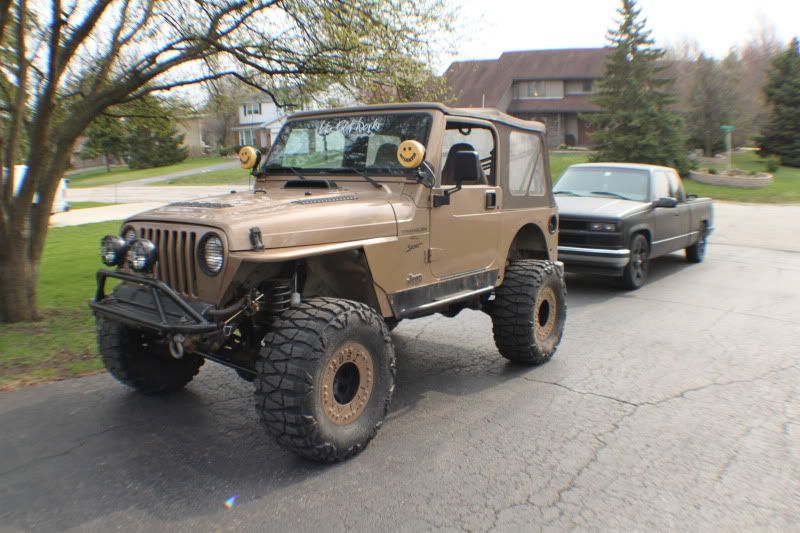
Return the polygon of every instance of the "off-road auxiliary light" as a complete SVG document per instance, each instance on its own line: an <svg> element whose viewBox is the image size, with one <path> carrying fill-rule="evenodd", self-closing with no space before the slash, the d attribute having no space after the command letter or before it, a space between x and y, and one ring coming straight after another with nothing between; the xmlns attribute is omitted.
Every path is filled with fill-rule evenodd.
<svg viewBox="0 0 800 533"><path fill-rule="evenodd" d="M130 226L126 226L122 232L122 236L126 243L130 243L137 239L137 234L135 229Z"/></svg>
<svg viewBox="0 0 800 533"><path fill-rule="evenodd" d="M616 231L616 224L612 223L598 222L591 222L589 225L589 230L591 231L612 232Z"/></svg>
<svg viewBox="0 0 800 533"><path fill-rule="evenodd" d="M155 264L157 257L157 251L156 247L151 241L144 239L138 239L129 244L127 254L127 263L130 268L137 272L147 272L151 271Z"/></svg>
<svg viewBox="0 0 800 533"><path fill-rule="evenodd" d="M128 244L123 238L115 235L107 235L101 239L101 259L104 264L108 266L116 266L121 264L125 258L125 254Z"/></svg>
<svg viewBox="0 0 800 533"><path fill-rule="evenodd" d="M198 247L198 259L202 269L210 276L215 276L221 271L224 263L224 247L221 238L215 233L207 233L201 240Z"/></svg>

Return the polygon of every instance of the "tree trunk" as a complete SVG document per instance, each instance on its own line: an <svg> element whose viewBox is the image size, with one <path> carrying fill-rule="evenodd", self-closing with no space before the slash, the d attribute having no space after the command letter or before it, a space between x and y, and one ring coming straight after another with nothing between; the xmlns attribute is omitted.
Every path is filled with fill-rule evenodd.
<svg viewBox="0 0 800 533"><path fill-rule="evenodd" d="M110 157L107 151L105 154L104 152L104 158L107 171L108 172L110 173L111 170Z"/></svg>
<svg viewBox="0 0 800 533"><path fill-rule="evenodd" d="M27 261L29 243L26 234L15 232L4 245L0 257L0 322L10 322L31 321L39 319L36 299L39 265L39 261Z"/></svg>

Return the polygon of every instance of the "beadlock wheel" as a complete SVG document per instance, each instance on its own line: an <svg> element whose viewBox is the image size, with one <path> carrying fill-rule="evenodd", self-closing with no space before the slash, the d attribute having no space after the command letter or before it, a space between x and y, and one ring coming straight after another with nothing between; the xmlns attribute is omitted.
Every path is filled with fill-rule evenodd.
<svg viewBox="0 0 800 533"><path fill-rule="evenodd" d="M374 368L372 356L364 346L356 342L347 342L336 351L325 368L322 379L322 401L326 415L334 424L341 425L349 424L360 416L364 410L372 393L374 381Z"/></svg>

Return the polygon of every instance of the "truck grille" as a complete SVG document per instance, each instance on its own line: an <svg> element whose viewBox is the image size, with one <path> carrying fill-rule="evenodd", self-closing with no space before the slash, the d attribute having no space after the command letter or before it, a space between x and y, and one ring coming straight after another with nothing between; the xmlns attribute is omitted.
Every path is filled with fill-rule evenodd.
<svg viewBox="0 0 800 533"><path fill-rule="evenodd" d="M158 252L155 273L156 277L178 292L190 296L197 296L197 266L194 259L197 242L197 234L192 231L184 231L145 226L139 228L140 238L148 239L156 245Z"/></svg>

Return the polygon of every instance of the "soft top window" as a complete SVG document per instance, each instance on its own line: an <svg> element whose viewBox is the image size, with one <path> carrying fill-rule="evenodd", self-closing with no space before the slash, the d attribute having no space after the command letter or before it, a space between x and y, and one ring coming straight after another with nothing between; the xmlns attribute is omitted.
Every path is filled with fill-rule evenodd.
<svg viewBox="0 0 800 533"><path fill-rule="evenodd" d="M307 173L328 173L351 169L386 175L401 175L416 174L416 170L404 168L397 160L397 148L401 142L412 139L426 146L433 118L428 113L404 113L400 114L357 114L290 121L284 126L264 167L267 172L271 168L289 168L300 169Z"/></svg>

